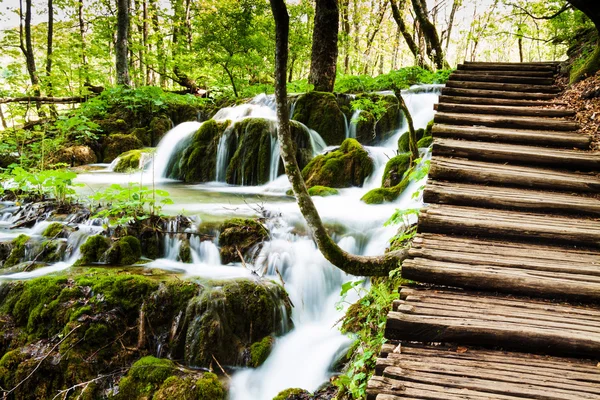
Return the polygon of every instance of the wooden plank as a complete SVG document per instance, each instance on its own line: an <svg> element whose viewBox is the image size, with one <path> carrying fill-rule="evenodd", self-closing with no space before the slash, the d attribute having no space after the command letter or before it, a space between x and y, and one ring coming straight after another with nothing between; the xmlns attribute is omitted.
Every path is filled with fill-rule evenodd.
<svg viewBox="0 0 600 400"><path fill-rule="evenodd" d="M552 131L521 130L485 127L476 127L455 125L439 124L435 124L432 129L432 133L434 137L445 137L472 140L525 144L544 146L589 149L591 141L591 136L583 134L568 132L570 133Z"/></svg>
<svg viewBox="0 0 600 400"><path fill-rule="evenodd" d="M451 183L431 181L425 187L423 198L425 203L432 203L489 208L510 209L525 211L594 216L600 216L600 199L589 197L578 196L571 194L527 190L503 187L485 186L460 183Z"/></svg>
<svg viewBox="0 0 600 400"><path fill-rule="evenodd" d="M553 85L556 80L552 77L538 77L522 76L481 74L475 71L465 72L458 71L451 74L449 78L451 80L463 81L482 82L509 83L525 84L544 85Z"/></svg>
<svg viewBox="0 0 600 400"><path fill-rule="evenodd" d="M516 71L539 72L545 72L556 73L556 68L552 66L540 65L524 65L516 66L512 65L490 64L485 64L459 64L457 67L458 70L473 71Z"/></svg>
<svg viewBox="0 0 600 400"><path fill-rule="evenodd" d="M404 261L402 271L403 277L420 282L439 284L469 288L519 294L544 298L553 298L572 299L588 302L596 302L600 300L600 284L596 279L596 282L586 282L583 275L579 275L580 280L568 279L578 275L551 273L515 268L505 268L486 265L468 265L417 258Z"/></svg>
<svg viewBox="0 0 600 400"><path fill-rule="evenodd" d="M464 61L464 65L479 66L511 66L519 69L525 66L544 66L550 68L556 68L560 65L561 61L543 61L521 62L498 62L476 61Z"/></svg>
<svg viewBox="0 0 600 400"><path fill-rule="evenodd" d="M480 88L476 89L472 89L448 87L443 87L441 94L443 95L469 97L507 99L530 100L551 100L556 98L556 94L544 93L529 93L517 91L488 90L484 90Z"/></svg>
<svg viewBox="0 0 600 400"><path fill-rule="evenodd" d="M536 77L553 78L557 73L551 70L534 71L512 70L488 70L476 69L474 68L468 71L466 70L457 70L458 73L463 73L472 72L481 75L492 75L513 76Z"/></svg>
<svg viewBox="0 0 600 400"><path fill-rule="evenodd" d="M536 100L501 99L480 97L473 97L455 96L441 95L439 98L439 104L469 104L486 105L509 106L532 107L544 107L565 106L568 104L564 103Z"/></svg>
<svg viewBox="0 0 600 400"><path fill-rule="evenodd" d="M438 112L434 118L435 123L455 125L463 125L521 129L565 131L577 131L580 127L577 123L560 119L525 117L493 115L467 114Z"/></svg>
<svg viewBox="0 0 600 400"><path fill-rule="evenodd" d="M504 83L476 82L462 81L450 80L446 82L446 87L466 89L485 90L490 90L514 92L535 93L544 93L555 94L561 91L558 87L545 85L536 85Z"/></svg>
<svg viewBox="0 0 600 400"><path fill-rule="evenodd" d="M600 152L587 152L578 150L550 149L542 147L469 141L443 138L435 138L433 145L433 152L438 156L465 158L479 160L503 162L512 162L520 164L529 164L543 166L556 166L565 169L592 171L600 171Z"/></svg>
<svg viewBox="0 0 600 400"><path fill-rule="evenodd" d="M497 115L520 116L549 117L554 118L559 117L571 117L576 114L573 110L550 108L529 107L500 105L468 104L441 103L434 105L434 109L441 112L456 113L485 114Z"/></svg>
<svg viewBox="0 0 600 400"><path fill-rule="evenodd" d="M431 160L430 179L460 182L468 182L525 187L536 189L545 189L555 191L584 192L596 193L600 192L600 179L592 175L577 173L566 173L548 169L496 164L477 161L444 158L435 156Z"/></svg>

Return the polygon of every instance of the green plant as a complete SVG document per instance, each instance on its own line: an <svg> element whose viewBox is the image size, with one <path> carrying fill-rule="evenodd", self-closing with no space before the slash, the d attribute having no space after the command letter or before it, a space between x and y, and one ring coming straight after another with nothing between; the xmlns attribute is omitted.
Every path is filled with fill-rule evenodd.
<svg viewBox="0 0 600 400"><path fill-rule="evenodd" d="M96 123L92 121L84 115L76 114L70 117L64 116L59 116L55 123L55 127L59 130L59 132L65 135L71 135L77 142L84 143L88 140L95 140L99 137L96 135L100 130L100 126Z"/></svg>
<svg viewBox="0 0 600 400"><path fill-rule="evenodd" d="M362 97L354 100L350 103L353 110L357 110L366 111L372 114L375 120L378 121L385 114L387 110L387 106L388 102L381 98L376 101L366 97ZM351 121L354 123L361 121L368 121L360 113L356 121Z"/></svg>
<svg viewBox="0 0 600 400"><path fill-rule="evenodd" d="M35 171L28 171L20 167L15 167L7 177L10 180L9 187L23 193L26 196L30 195L37 196L44 198L49 197L54 198L59 204L65 204L74 200L76 192L73 188L82 184L74 184L73 181L78 175L74 172L62 169Z"/></svg>
<svg viewBox="0 0 600 400"><path fill-rule="evenodd" d="M107 218L118 225L122 225L134 220L143 220L155 215L160 215L162 209L162 205L171 204L173 203L167 191L153 189L133 183L129 183L126 187L119 184L114 184L102 191L99 191L88 197L95 203L100 205L99 210L95 213L94 218Z"/></svg>

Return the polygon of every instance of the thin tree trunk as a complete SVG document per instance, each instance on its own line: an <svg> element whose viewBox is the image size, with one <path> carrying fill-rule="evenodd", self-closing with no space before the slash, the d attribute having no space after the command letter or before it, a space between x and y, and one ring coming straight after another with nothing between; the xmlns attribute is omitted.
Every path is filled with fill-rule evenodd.
<svg viewBox="0 0 600 400"><path fill-rule="evenodd" d="M380 10L377 16L377 20L375 26L373 30L367 39L366 49L364 53L365 59L369 60L371 49L375 38L378 32L380 31L382 22L385 16L387 9L387 2L380 3ZM368 60L366 65L365 66L365 74L368 67Z"/></svg>
<svg viewBox="0 0 600 400"><path fill-rule="evenodd" d="M316 6L311 59L311 66L309 76L309 83L313 84L315 91L333 92L336 75L336 68L338 52L338 38L339 12L337 0L316 0Z"/></svg>
<svg viewBox="0 0 600 400"><path fill-rule="evenodd" d="M419 22L421 29L423 35L431 48L429 55L432 60L438 69L449 68L448 64L445 59L444 54L435 25L429 20L428 15L427 6L425 0L412 0L413 7L416 17Z"/></svg>
<svg viewBox="0 0 600 400"><path fill-rule="evenodd" d="M32 0L26 0L26 5L24 27L23 24L23 13L22 0L20 0L20 43L20 48L26 59L26 66L33 89L34 96L40 96L41 93L39 85L39 80L36 68L31 35ZM41 104L36 102L36 107L39 116L43 116L44 114L41 110Z"/></svg>
<svg viewBox="0 0 600 400"><path fill-rule="evenodd" d="M82 70L84 81L84 86L89 86L90 84L88 65L86 54L85 29L83 14L83 0L78 0L78 12L79 26L81 45L81 54Z"/></svg>
<svg viewBox="0 0 600 400"><path fill-rule="evenodd" d="M222 65L228 76L232 85L233 90L236 98L239 97L238 94L234 78L232 73L229 69L227 65L228 64L224 64ZM284 70L284 77L285 75L285 68ZM284 80L285 82L285 77Z"/></svg>
<svg viewBox="0 0 600 400"><path fill-rule="evenodd" d="M415 59L416 65L423 66L423 58L418 45L417 45L408 29L402 13L405 2L405 0L401 0L399 5L396 0L390 0L392 11L393 17L397 24L398 28Z"/></svg>
<svg viewBox="0 0 600 400"><path fill-rule="evenodd" d="M48 22L47 45L46 74L47 79L46 88L47 94L49 97L53 97L52 76L52 64L53 42L53 29L54 19L53 4L53 0L48 0ZM55 106L51 104L50 109L51 115L57 116L57 110Z"/></svg>
<svg viewBox="0 0 600 400"><path fill-rule="evenodd" d="M150 52L148 40L148 7L147 0L142 0L142 16L143 20L142 27L142 39L144 51L148 55ZM146 71L145 79L146 85L152 85L151 72L150 68L146 65L145 71ZM148 64L148 58L145 58L146 64Z"/></svg>
<svg viewBox="0 0 600 400"><path fill-rule="evenodd" d="M459 8L462 3L462 0L454 0L450 14L446 36L445 53L447 54L449 47L453 25L454 23L455 15Z"/></svg>
<svg viewBox="0 0 600 400"><path fill-rule="evenodd" d="M351 27L349 19L349 0L341 0L340 7L341 14L342 20L341 22L343 35L344 63L344 74L349 74L349 68L350 58L349 54L350 50L350 31Z"/></svg>
<svg viewBox="0 0 600 400"><path fill-rule="evenodd" d="M130 86L129 65L128 55L129 51L128 41L129 33L129 0L117 0L118 4L117 15L117 37L115 49L116 55L116 61L115 65L116 71L117 84L126 86Z"/></svg>
<svg viewBox="0 0 600 400"><path fill-rule="evenodd" d="M407 252L393 252L377 257L368 257L352 255L343 250L329 237L316 208L307 190L296 160L296 145L291 136L289 121L289 111L287 102L286 73L288 53L289 18L284 0L270 0L276 26L276 45L275 88L278 122L278 137L283 161L286 173L290 181L300 209L306 221L318 248L327 260L344 271L353 275L372 276L387 276L391 270L398 268L399 262L406 257Z"/></svg>
<svg viewBox="0 0 600 400"><path fill-rule="evenodd" d="M8 126L3 113L2 107L0 105L0 120L4 129L8 129Z"/></svg>
<svg viewBox="0 0 600 400"><path fill-rule="evenodd" d="M166 86L166 61L163 38L160 29L160 25L158 13L158 9L156 3L157 0L148 0L150 1L149 5L152 16L152 21L154 32L157 38L156 45L158 67L159 81L160 87L165 88Z"/></svg>

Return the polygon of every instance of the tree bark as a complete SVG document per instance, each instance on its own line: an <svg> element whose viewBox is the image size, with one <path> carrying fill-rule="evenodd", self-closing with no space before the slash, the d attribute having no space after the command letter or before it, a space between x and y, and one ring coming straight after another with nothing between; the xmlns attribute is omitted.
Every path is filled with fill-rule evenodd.
<svg viewBox="0 0 600 400"><path fill-rule="evenodd" d="M85 31L85 27L83 15L83 0L78 0L78 12L79 28L81 44L81 54L82 70L84 82L84 86L86 85L90 85L89 73L86 52Z"/></svg>
<svg viewBox="0 0 600 400"><path fill-rule="evenodd" d="M459 8L462 4L462 0L454 0L451 11L449 19L448 28L446 32L446 36L445 53L447 54L449 47L453 25L454 23L455 15Z"/></svg>
<svg viewBox="0 0 600 400"><path fill-rule="evenodd" d="M566 0L571 4L585 14L594 23L600 38L600 5L597 1L577 0ZM588 59L585 64L575 75L571 76L571 82L577 82L589 76L593 76L600 68L600 40L599 38L595 51Z"/></svg>
<svg viewBox="0 0 600 400"><path fill-rule="evenodd" d="M349 53L350 47L350 31L351 27L349 19L349 0L341 0L340 7L342 20L341 21L343 36L344 62L344 74L349 74L349 67L350 63L349 59L350 57Z"/></svg>
<svg viewBox="0 0 600 400"><path fill-rule="evenodd" d="M416 65L423 66L423 57L421 53L418 45L417 45L408 29L401 10L403 9L406 0L401 0L400 6L396 0L390 0L392 10L392 14L395 21L398 26L398 28L411 52L415 58Z"/></svg>
<svg viewBox="0 0 600 400"><path fill-rule="evenodd" d="M52 64L53 42L53 27L54 21L53 4L53 0L48 0L48 22L47 45L46 74L47 80L46 87L47 95L51 97L53 96L53 87L51 79L52 71ZM50 111L53 116L57 116L57 109L53 104L50 108Z"/></svg>
<svg viewBox="0 0 600 400"><path fill-rule="evenodd" d="M319 249L326 259L339 268L352 275L387 276L391 270L398 268L400 260L406 258L407 252L391 252L382 256L372 257L356 256L343 251L328 235L312 200L307 190L295 157L296 146L291 136L289 121L289 110L287 102L286 75L288 52L289 18L284 0L270 0L271 6L275 20L276 32L276 40L275 91L277 107L278 125L278 137L283 161L286 173L290 181L300 209Z"/></svg>
<svg viewBox="0 0 600 400"><path fill-rule="evenodd" d="M409 148L411 155L411 164L420 157L419 150L417 144L418 141L412 117L408 108L401 94L401 90L396 87L393 88L394 94L398 100L400 109L401 109L407 121L408 126L409 130Z"/></svg>
<svg viewBox="0 0 600 400"><path fill-rule="evenodd" d="M117 39L115 48L116 52L116 65L115 63L117 79L117 84L126 86L130 85L128 52L129 52L128 40L130 19L129 14L129 0L117 0L118 9L117 10Z"/></svg>
<svg viewBox="0 0 600 400"><path fill-rule="evenodd" d="M28 72L35 96L40 96L39 78L38 77L36 68L31 35L31 26L32 0L26 0L26 5L24 27L23 24L23 13L22 0L20 0L20 48L26 59L26 67ZM36 103L36 108L41 117L43 115L40 103Z"/></svg>
<svg viewBox="0 0 600 400"><path fill-rule="evenodd" d="M429 53L429 57L434 63L438 69L449 68L449 66L445 59L444 54L436 28L434 24L432 24L428 17L427 6L425 0L412 0L413 8L415 12L415 15L420 25L422 34L428 43L431 50Z"/></svg>
<svg viewBox="0 0 600 400"><path fill-rule="evenodd" d="M338 53L338 38L339 12L337 0L316 0L315 20L313 32L313 37L310 74L309 75L309 83L314 84L314 91L333 92L336 75L336 68Z"/></svg>
<svg viewBox="0 0 600 400"><path fill-rule="evenodd" d="M158 9L156 3L157 0L149 0L149 5L152 16L152 23L154 31L154 36L155 34L157 39L156 43L156 47L158 67L159 81L160 87L165 88L166 86L166 59L165 55L163 39L162 35L160 31L160 25L158 13Z"/></svg>

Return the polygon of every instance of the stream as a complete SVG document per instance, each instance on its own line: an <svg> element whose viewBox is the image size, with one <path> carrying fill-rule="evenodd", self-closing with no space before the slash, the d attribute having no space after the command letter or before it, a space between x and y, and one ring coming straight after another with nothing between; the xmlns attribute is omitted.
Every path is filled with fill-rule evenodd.
<svg viewBox="0 0 600 400"><path fill-rule="evenodd" d="M343 283L360 278L347 275L325 260L311 239L305 235L305 224L294 198L286 195L290 185L285 175L278 175L279 145L276 139L271 142L272 158L269 183L259 186L235 186L224 183L224 162L227 158L227 135L219 145L215 182L199 184L186 184L168 178L168 166L179 150L187 145L201 122L185 122L173 128L161 141L151 162L144 171L129 174L112 172L109 165L102 165L100 170L79 175L76 182L84 184L78 191L84 196L115 183L135 182L167 190L174 203L163 208L163 212L174 215L183 214L192 217L197 224L222 221L233 216L240 217L256 216L259 208L274 216L267 221L272 239L264 245L254 263L246 268L239 264L221 265L217 238L213 241L190 240L193 263L176 262L180 241L174 237L165 239L165 257L146 264L146 268L158 268L177 272L187 277L220 278L250 277L255 273L264 273L272 280L283 283L294 306L292 313L294 328L276 341L272 352L264 364L256 369L239 368L233 375L230 390L230 400L270 400L285 388L299 388L314 391L329 380L334 362L346 351L352 339L340 333L336 323L345 312L335 306L340 300L339 292ZM397 226L384 227L384 223L396 209L420 208L423 200L412 196L425 182L412 182L409 187L395 202L379 205L367 205L359 200L367 191L380 186L387 160L396 155L398 138L407 128L404 124L392 137L378 146L365 146L375 163L374 171L361 188L340 189L339 196L312 197L324 223L341 227L334 238L342 248L351 253L363 255L380 255L385 251L389 240L396 232ZM67 250L63 259L58 263L32 271L0 276L0 279L27 279L69 268L78 257L80 244L90 235L103 228L88 223L83 225L67 239ZM403 94L417 128L424 128L434 115L433 106L438 100L440 87L429 85L406 90ZM272 96L259 95L249 103L220 110L214 119L237 121L247 117L259 117L273 120L273 130L276 126L275 105ZM49 222L42 222L29 229L8 230L12 216L9 207L0 211L0 240L9 240L21 233L38 237ZM309 131L314 154L329 150L317 132ZM346 137L356 137L354 122L349 120Z"/></svg>

